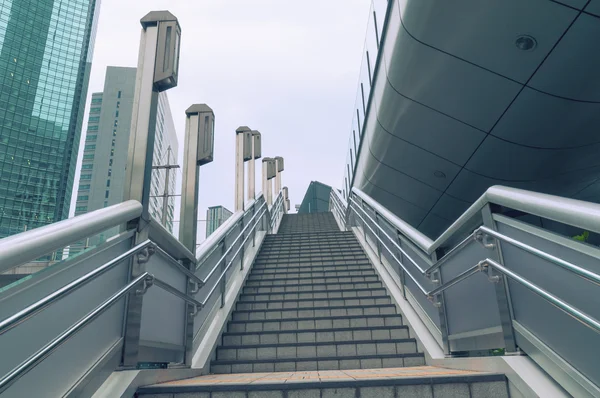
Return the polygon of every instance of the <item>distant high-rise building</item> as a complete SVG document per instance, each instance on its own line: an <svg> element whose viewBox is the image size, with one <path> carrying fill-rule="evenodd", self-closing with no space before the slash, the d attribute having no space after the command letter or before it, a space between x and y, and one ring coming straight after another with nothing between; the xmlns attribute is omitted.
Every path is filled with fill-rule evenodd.
<svg viewBox="0 0 600 398"><path fill-rule="evenodd" d="M52 223L68 217L75 172L91 64L98 12L100 2L95 0L1 0L0 5L0 238Z"/></svg>
<svg viewBox="0 0 600 398"><path fill-rule="evenodd" d="M222 206L214 206L208 208L207 212L206 238L207 238L233 214L232 212Z"/></svg>
<svg viewBox="0 0 600 398"><path fill-rule="evenodd" d="M122 202L125 182L125 171L128 155L129 135L132 117L133 102L135 90L136 68L124 67L107 67L103 92L92 94L80 179L75 212L78 215ZM177 163L178 142L166 91L159 94L153 165L160 166ZM151 190L150 214L159 221L163 221L163 198L166 180L166 168L153 170ZM175 200L173 196L175 192L176 172L172 169L169 173L167 208L164 225L171 233L173 229Z"/></svg>
<svg viewBox="0 0 600 398"><path fill-rule="evenodd" d="M317 181L312 181L307 190L300 206L296 208L299 214L322 212L326 212L329 211L329 206L331 187Z"/></svg>

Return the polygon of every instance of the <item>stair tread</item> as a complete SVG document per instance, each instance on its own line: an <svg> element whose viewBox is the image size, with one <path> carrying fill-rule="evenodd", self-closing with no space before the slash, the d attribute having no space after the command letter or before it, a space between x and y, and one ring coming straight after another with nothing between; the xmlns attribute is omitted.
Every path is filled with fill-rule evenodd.
<svg viewBox="0 0 600 398"><path fill-rule="evenodd" d="M423 353L418 352L414 353L390 354L382 354L362 355L339 357L340 356L330 357L306 357L284 358L260 359L229 360L215 360L211 361L211 365L234 365L242 363L262 363L285 362L297 362L320 361L356 360L357 359L376 359L405 357L412 358L420 358L425 357Z"/></svg>
<svg viewBox="0 0 600 398"><path fill-rule="evenodd" d="M507 382L504 374L450 369L427 366L412 367L369 369L306 371L264 373L248 374L205 375L193 378L140 387L137 392L145 394L227 391L240 391L240 378L244 384L243 391L271 391L332 388L352 388L363 387L458 383L489 382Z"/></svg>
<svg viewBox="0 0 600 398"><path fill-rule="evenodd" d="M337 309L352 309L363 308L386 307L384 308L392 307L396 308L394 304L371 304L367 305L340 306L313 307L297 308L289 308L267 309L241 310L234 310L233 313L240 312L262 312L269 311L267 312L282 311L295 311L304 310Z"/></svg>
<svg viewBox="0 0 600 398"><path fill-rule="evenodd" d="M402 317L401 314L368 314L366 315L351 315L335 316L327 317L326 319L336 320L345 319L375 318L386 317ZM276 319L263 319L259 320L232 320L228 322L233 323L240 323L263 322L280 322L288 320ZM295 321L303 321L320 320L324 319L320 317L299 317L291 320Z"/></svg>
<svg viewBox="0 0 600 398"><path fill-rule="evenodd" d="M390 326L357 327L339 328L322 329L324 328L316 329L306 329L263 331L239 332L224 332L222 336L238 336L270 334L278 334L282 333L286 334L293 333L313 333L355 331L363 331L384 330L391 329L395 330L402 329L406 330L409 327L406 325L392 325Z"/></svg>
<svg viewBox="0 0 600 398"><path fill-rule="evenodd" d="M298 347L315 346L338 345L347 345L370 344L384 344L407 343L416 343L416 338L403 338L405 339L371 340L329 341L325 342L310 342L288 343L264 344L242 345L221 345L216 348L221 349L246 349L259 348L282 347Z"/></svg>

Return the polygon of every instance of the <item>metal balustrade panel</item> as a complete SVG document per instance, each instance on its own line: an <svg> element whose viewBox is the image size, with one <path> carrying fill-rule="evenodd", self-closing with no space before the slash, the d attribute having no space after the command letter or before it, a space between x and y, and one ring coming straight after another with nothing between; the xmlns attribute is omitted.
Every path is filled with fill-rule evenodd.
<svg viewBox="0 0 600 398"><path fill-rule="evenodd" d="M184 332L186 304L183 300L160 288L153 286L145 293L143 301L140 336L140 351L139 362L182 362L185 349L185 330ZM186 294L186 276L170 264L168 260L160 254L156 253L150 257L145 270L162 281L170 285L182 293Z"/></svg>
<svg viewBox="0 0 600 398"><path fill-rule="evenodd" d="M509 279L509 286L515 320L558 355L597 385L600 385L600 369L597 364L600 353L600 334L594 331L554 306L519 283ZM543 289L596 319L600 319L600 299L598 295L598 286L566 270L547 260L524 251L507 243L501 243L505 266ZM519 241L596 273L600 272L600 249L590 246L584 248L591 254L581 253L585 245L514 220L509 220L514 226L506 224L499 217L497 224L499 232Z"/></svg>
<svg viewBox="0 0 600 398"><path fill-rule="evenodd" d="M489 280L487 273L478 273L462 281L458 284L444 292L448 324L448 328L451 350L464 351L474 348L477 343L477 349L492 349L505 347L501 332L501 322L499 314L496 294L494 286ZM491 256L490 250L485 248L479 243L473 240L464 247L450 259L440 268L443 282L450 280L487 257ZM453 341L453 335L469 334L473 341L473 345L464 339L459 345L458 341Z"/></svg>
<svg viewBox="0 0 600 398"><path fill-rule="evenodd" d="M6 396L63 396L66 388L72 386L121 340L125 307L123 299L101 315L72 338L68 340L47 358L27 373L5 392ZM0 350L2 357L0 364L0 375L5 375L90 312L122 287L127 284L129 272L129 259L123 262L90 282L81 288L72 292L44 310L2 335L0 339ZM20 291L3 301L1 307L12 314L92 270L123 253L131 247L131 239L126 239L77 264L65 262L61 269Z"/></svg>

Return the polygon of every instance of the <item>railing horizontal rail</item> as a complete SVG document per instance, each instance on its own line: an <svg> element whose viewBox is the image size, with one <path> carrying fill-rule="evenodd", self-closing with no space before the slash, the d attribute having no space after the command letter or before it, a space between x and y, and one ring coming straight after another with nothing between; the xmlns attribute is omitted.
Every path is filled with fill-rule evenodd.
<svg viewBox="0 0 600 398"><path fill-rule="evenodd" d="M256 219L258 214L255 214L248 223L239 234L234 241L226 251L216 263L209 273L204 277L204 283L206 283L209 279L216 271L220 264L226 257L230 253L234 246L238 241L244 234L251 224L254 219ZM258 208L257 212L267 205L264 203ZM261 217L264 213L264 210L261 214Z"/></svg>
<svg viewBox="0 0 600 398"><path fill-rule="evenodd" d="M34 316L65 296L82 287L113 268L125 260L139 252L148 246L152 244L150 240L146 240L90 272L83 276L73 281L43 298L30 305L24 309L5 319L0 322L0 336L5 333Z"/></svg>
<svg viewBox="0 0 600 398"><path fill-rule="evenodd" d="M248 234L236 251L223 270L217 281L215 281L214 285L205 298L202 303L202 306L206 305L210 298L212 296L222 280L225 276L228 270L231 266L244 245L251 236L251 234ZM261 217L267 213L266 209L261 212L257 220L256 220L251 228L254 229L258 223ZM217 264L220 264L221 259Z"/></svg>
<svg viewBox="0 0 600 398"><path fill-rule="evenodd" d="M34 260L54 251L68 246L75 242L100 233L106 230L140 217L143 208L139 202L131 200L116 205L101 209L75 217L8 237L0 240L0 273L27 262Z"/></svg>
<svg viewBox="0 0 600 398"><path fill-rule="evenodd" d="M184 274L191 279L197 284L201 287L204 285L204 281L201 279L172 257L166 252L157 245L155 248L156 252L168 261L175 269Z"/></svg>
<svg viewBox="0 0 600 398"><path fill-rule="evenodd" d="M595 284L600 285L600 275L597 274L567 261L535 248L497 232L487 227L483 226L477 229L482 232L532 254L543 259L553 263Z"/></svg>
<svg viewBox="0 0 600 398"><path fill-rule="evenodd" d="M146 272L133 280L106 300L92 311L82 318L24 361L10 372L0 379L0 394L2 393L46 358L50 355L63 344L87 325L98 317L146 279L150 275Z"/></svg>
<svg viewBox="0 0 600 398"><path fill-rule="evenodd" d="M155 277L154 277L152 283L158 287L179 298L195 306L198 311L200 309L204 306L200 302L194 299L186 294L181 292L169 284Z"/></svg>

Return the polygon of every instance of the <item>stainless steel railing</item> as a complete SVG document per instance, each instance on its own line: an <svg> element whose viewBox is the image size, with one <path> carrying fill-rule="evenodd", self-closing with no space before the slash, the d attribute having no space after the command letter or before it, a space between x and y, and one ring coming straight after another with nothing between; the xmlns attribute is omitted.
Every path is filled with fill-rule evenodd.
<svg viewBox="0 0 600 398"><path fill-rule="evenodd" d="M600 275L493 230L485 226L480 226L472 232L443 257L425 270L366 212L354 198L350 196L350 205L343 209L341 200L338 193L332 190L331 201L337 211L346 213L343 219L347 220L350 213L361 220L363 228L368 229L377 241L378 249L385 248L394 261L415 284L423 295L436 305L442 304L435 301L438 295L479 272L495 270L525 287L573 318L600 333L600 325L599 321L494 260L487 258L460 273L434 289L426 290L409 269L396 255L396 251L402 253L423 276L431 277L433 272L441 267L473 240L478 241L484 245L488 245L484 240L486 236L500 240L554 264L578 276L600 286ZM511 205L522 211L526 209L540 216L589 226L589 222L584 220L584 216L596 220L595 229L600 229L600 205L503 187L492 187L480 200L450 227L450 232L459 233L460 227L474 217L476 209L480 209L491 200L496 204ZM376 215L383 218L400 233L404 233L414 243L427 241L420 232L402 222L398 222L398 218L363 192L355 188L356 196L363 200L375 211ZM426 255L453 236L447 230L439 239L420 246ZM381 238L382 234L391 242L392 248ZM490 273L490 281L497 281L497 277ZM518 194L518 199L508 197L512 193ZM555 198L560 204L552 203ZM539 207L536 203L543 203Z"/></svg>

